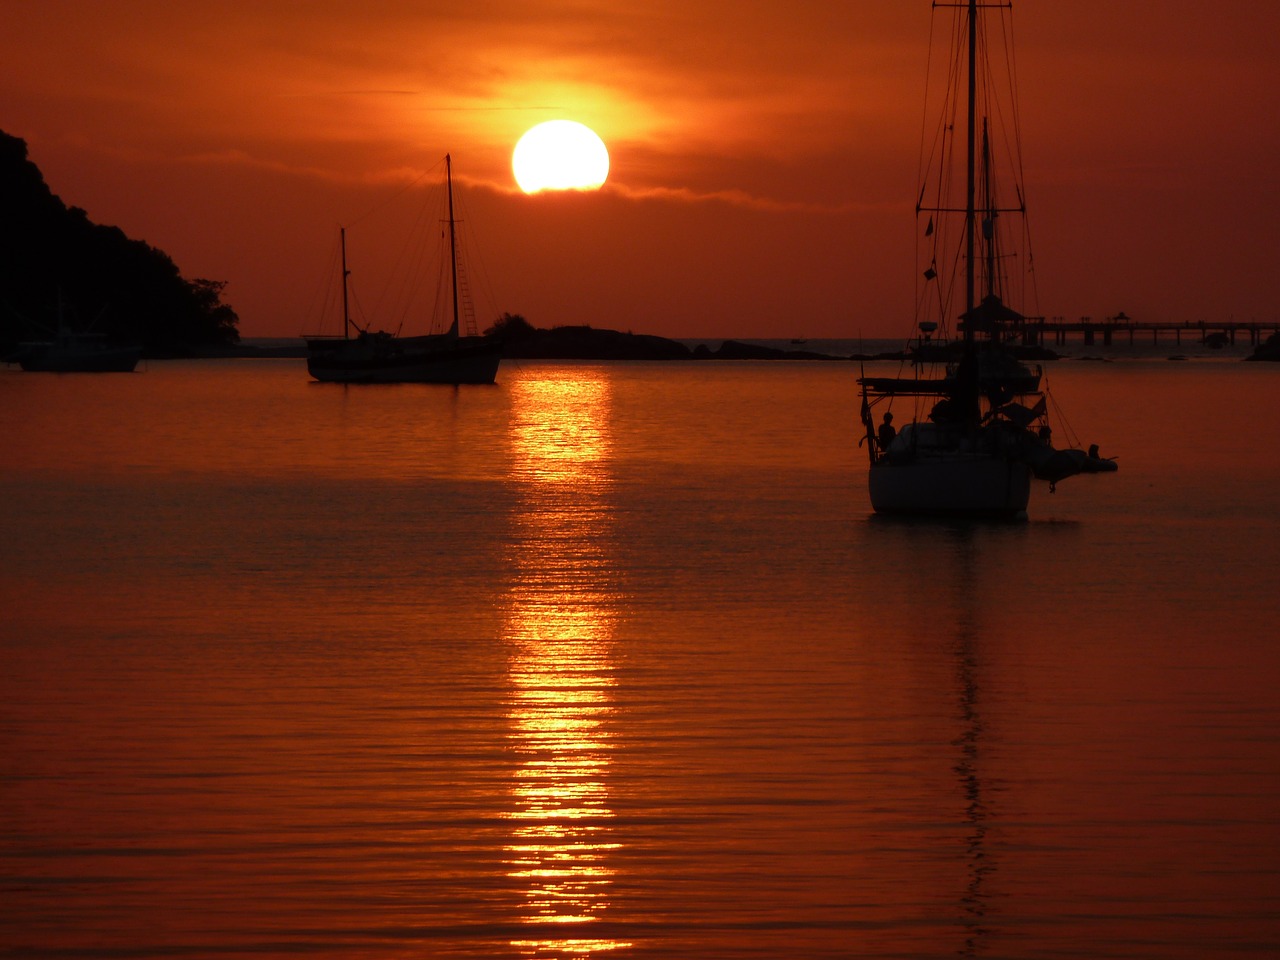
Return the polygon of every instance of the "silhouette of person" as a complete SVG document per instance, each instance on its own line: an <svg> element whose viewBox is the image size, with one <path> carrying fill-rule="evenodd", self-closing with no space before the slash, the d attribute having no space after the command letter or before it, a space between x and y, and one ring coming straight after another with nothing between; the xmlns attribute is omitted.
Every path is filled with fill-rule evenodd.
<svg viewBox="0 0 1280 960"><path fill-rule="evenodd" d="M886 451L896 436L896 431L892 424L893 417L892 413L886 412L883 417L883 421L878 430L878 443L882 452Z"/></svg>

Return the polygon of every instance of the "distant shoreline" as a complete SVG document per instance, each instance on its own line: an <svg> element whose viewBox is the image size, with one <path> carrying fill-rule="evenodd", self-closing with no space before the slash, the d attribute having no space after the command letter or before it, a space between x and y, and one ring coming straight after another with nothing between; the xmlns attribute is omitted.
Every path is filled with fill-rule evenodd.
<svg viewBox="0 0 1280 960"><path fill-rule="evenodd" d="M909 359L899 339L819 339L808 340L707 338L672 339L585 327L564 327L538 331L535 337L508 343L504 358L516 360L649 361L691 361L740 360L826 362L899 362ZM1137 348L1121 345L1105 347L1079 345L1080 349L1063 352L1041 348L1018 348L1022 360L1034 362L1059 360L1093 362L1207 359L1235 361L1251 359L1250 351L1242 348L1215 349L1199 344L1147 344ZM306 359L306 346L303 337L291 338L248 338L235 345L189 346L146 354L149 360L218 359ZM1259 349L1257 359L1272 359Z"/></svg>
<svg viewBox="0 0 1280 960"><path fill-rule="evenodd" d="M775 341L717 338L679 340L586 327L557 327L505 342L503 357L508 360L645 360L680 361L771 360L820 362L895 361L909 359L897 341L873 341L870 350L847 351L856 341L815 341L837 349L806 349L810 341L791 341L782 347ZM305 339L301 338L248 338L235 345L191 345L146 354L148 360L208 359L304 359L307 354ZM1050 360L1059 358L1055 352L1036 348L1023 359Z"/></svg>
<svg viewBox="0 0 1280 960"><path fill-rule="evenodd" d="M674 362L729 360L777 360L819 362L906 360L906 355L900 351L869 354L829 354L809 351L785 350L743 341L725 340L725 347L713 351L700 344L689 350L687 356L654 356L644 351L636 351L633 356L624 351L609 350L605 356L577 350L503 353L504 359L521 360L636 360ZM273 338L261 338L261 342L254 342L259 338L249 338L237 345L205 347L200 346L146 354L148 360L283 359L305 359L307 355L305 343L300 340L297 344L280 344Z"/></svg>

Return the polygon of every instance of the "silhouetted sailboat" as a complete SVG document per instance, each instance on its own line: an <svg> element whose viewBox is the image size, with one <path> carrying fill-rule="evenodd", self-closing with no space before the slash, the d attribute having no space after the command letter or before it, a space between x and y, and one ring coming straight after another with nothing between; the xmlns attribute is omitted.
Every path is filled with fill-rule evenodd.
<svg viewBox="0 0 1280 960"><path fill-rule="evenodd" d="M51 339L19 342L7 362L17 362L24 371L39 372L132 372L136 367L142 352L142 345L115 341L105 334L95 333L91 329L82 331L71 330L65 323L62 297L59 293L56 331Z"/></svg>
<svg viewBox="0 0 1280 960"><path fill-rule="evenodd" d="M461 334L459 328L458 259L450 157L446 154L446 182L448 194L448 229L452 307L452 323L445 333L404 337L385 332L362 329L350 318L344 229L340 232L342 251L343 334L339 336L306 336L308 372L318 381L352 383L392 383L493 384L501 359L501 344L495 338Z"/></svg>
<svg viewBox="0 0 1280 960"><path fill-rule="evenodd" d="M1116 462L1098 457L1097 450L1055 449L1051 444L1041 369L1030 369L1017 359L1009 343L1024 332L1024 315L1005 304L1014 254L1001 247L1001 215L1026 216L1021 183L1012 182L1016 204L1004 207L998 202L991 125L997 119L1013 124L1010 162L1020 170L1016 139L1017 110L1011 75L1002 92L990 64L1000 53L991 45L1011 36L1010 30L984 30L990 11L1009 11L1010 3L971 1L953 4L956 20L947 94L942 99L938 133L918 196L917 218L929 218L924 231L929 258L920 304L938 312L938 319L921 320L909 376L861 378L861 414L870 453L869 492L874 511L891 514L984 516L1013 518L1025 516L1033 477L1053 483L1076 474L1116 470ZM872 410L906 397L914 404L914 419L895 432L888 413L878 428ZM946 331L954 318L963 337L958 344L946 343ZM963 262L963 288L948 273L947 265ZM962 185L964 196L952 199L947 188ZM963 176L948 175L963 161ZM1011 64L1011 51L1005 51L1001 64ZM1029 270L1029 253L1020 266ZM928 372L942 366L942 376Z"/></svg>

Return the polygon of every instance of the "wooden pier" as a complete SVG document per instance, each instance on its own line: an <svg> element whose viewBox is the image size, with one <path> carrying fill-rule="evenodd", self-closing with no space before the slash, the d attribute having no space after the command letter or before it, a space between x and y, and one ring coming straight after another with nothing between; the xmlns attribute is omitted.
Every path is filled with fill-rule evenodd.
<svg viewBox="0 0 1280 960"><path fill-rule="evenodd" d="M1144 340L1149 333L1153 344L1170 335L1180 344L1184 335L1194 338L1194 342L1233 346L1239 338L1248 337L1249 345L1257 346L1272 333L1280 332L1280 321L1259 322L1217 321L1182 322L1134 321L1122 312L1099 322L1088 316L1070 322L1062 318L1025 318L1020 327L1021 342L1026 345L1043 346L1052 338L1053 344L1064 345L1070 336L1080 337L1085 345L1111 346L1117 339L1127 336L1129 345L1133 345L1140 334Z"/></svg>

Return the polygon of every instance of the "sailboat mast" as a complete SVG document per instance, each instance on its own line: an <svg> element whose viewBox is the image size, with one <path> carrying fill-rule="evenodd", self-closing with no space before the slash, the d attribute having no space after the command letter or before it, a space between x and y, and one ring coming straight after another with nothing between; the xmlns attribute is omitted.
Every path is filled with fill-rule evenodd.
<svg viewBox="0 0 1280 960"><path fill-rule="evenodd" d="M344 339L350 339L349 329L350 327L349 306L348 279L350 272L347 266L345 243L345 228L340 226L340 240L342 283L342 293L344 328Z"/></svg>
<svg viewBox="0 0 1280 960"><path fill-rule="evenodd" d="M997 295L997 255L995 221L998 214L993 193L990 148L987 118L983 117L982 126L982 198L983 206L982 239L985 256L985 283L983 293L984 297Z"/></svg>
<svg viewBox="0 0 1280 960"><path fill-rule="evenodd" d="M452 293L452 323L448 335L456 337L459 333L459 315L457 269L456 234L451 173L451 155L445 154L448 200L450 255Z"/></svg>
<svg viewBox="0 0 1280 960"><path fill-rule="evenodd" d="M976 183L976 57L978 0L969 0L968 39L968 94L967 117L967 168L966 191L966 313L971 313L975 306L975 205ZM968 321L965 325L965 342L973 341L973 323Z"/></svg>

